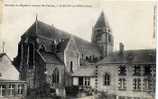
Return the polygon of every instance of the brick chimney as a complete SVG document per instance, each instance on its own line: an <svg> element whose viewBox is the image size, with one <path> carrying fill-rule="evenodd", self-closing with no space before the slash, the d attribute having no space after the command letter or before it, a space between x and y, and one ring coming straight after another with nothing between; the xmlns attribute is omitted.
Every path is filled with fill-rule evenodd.
<svg viewBox="0 0 158 99"><path fill-rule="evenodd" d="M120 41L119 48L119 54L122 55L124 54L124 44L121 42Z"/></svg>

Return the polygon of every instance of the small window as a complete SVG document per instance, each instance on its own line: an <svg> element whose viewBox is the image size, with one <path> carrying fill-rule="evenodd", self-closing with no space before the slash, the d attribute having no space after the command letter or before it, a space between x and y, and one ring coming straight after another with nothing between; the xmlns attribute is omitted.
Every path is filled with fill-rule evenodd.
<svg viewBox="0 0 158 99"><path fill-rule="evenodd" d="M139 65L135 65L134 68L134 74L132 75L136 76L140 76L141 74L141 67Z"/></svg>
<svg viewBox="0 0 158 99"><path fill-rule="evenodd" d="M126 90L126 79L124 78L120 78L119 81L119 90Z"/></svg>
<svg viewBox="0 0 158 99"><path fill-rule="evenodd" d="M15 94L15 85L10 84L8 90L9 88L9 95L11 95L11 96Z"/></svg>
<svg viewBox="0 0 158 99"><path fill-rule="evenodd" d="M146 65L145 67L144 65L144 75L149 76L147 75L151 75L151 66L150 65Z"/></svg>
<svg viewBox="0 0 158 99"><path fill-rule="evenodd" d="M147 90L151 90L151 80L149 79L144 79L144 90L149 91Z"/></svg>
<svg viewBox="0 0 158 99"><path fill-rule="evenodd" d="M24 90L24 85L20 85L22 84L18 85L18 94L23 94Z"/></svg>
<svg viewBox="0 0 158 99"><path fill-rule="evenodd" d="M87 55L86 58L87 61L89 59Z"/></svg>
<svg viewBox="0 0 158 99"><path fill-rule="evenodd" d="M55 68L52 75L52 84L57 83L55 84L59 83L59 70L56 68Z"/></svg>
<svg viewBox="0 0 158 99"><path fill-rule="evenodd" d="M139 78L135 78L133 81L133 86L134 84L133 89L136 91L140 91L141 89L141 79Z"/></svg>
<svg viewBox="0 0 158 99"><path fill-rule="evenodd" d="M83 77L79 77L79 85L81 85L82 87L83 83Z"/></svg>
<svg viewBox="0 0 158 99"><path fill-rule="evenodd" d="M106 73L104 76L104 84L105 86L109 86L110 84L110 75Z"/></svg>
<svg viewBox="0 0 158 99"><path fill-rule="evenodd" d="M5 96L6 94L6 85L0 85L1 92L0 96Z"/></svg>
<svg viewBox="0 0 158 99"><path fill-rule="evenodd" d="M85 77L84 80L84 84L85 86L89 86L90 84L90 77Z"/></svg>
<svg viewBox="0 0 158 99"><path fill-rule="evenodd" d="M2 77L2 73L0 73L0 77Z"/></svg>
<svg viewBox="0 0 158 99"><path fill-rule="evenodd" d="M79 77L79 85L82 86L90 86L90 77Z"/></svg>
<svg viewBox="0 0 158 99"><path fill-rule="evenodd" d="M126 76L126 66L125 65L121 65L120 67L119 65L119 75L122 76Z"/></svg>

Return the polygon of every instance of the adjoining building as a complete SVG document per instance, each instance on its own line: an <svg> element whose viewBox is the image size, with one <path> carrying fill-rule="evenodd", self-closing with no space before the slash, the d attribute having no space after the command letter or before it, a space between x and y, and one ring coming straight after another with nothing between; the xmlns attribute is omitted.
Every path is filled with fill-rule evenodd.
<svg viewBox="0 0 158 99"><path fill-rule="evenodd" d="M113 51L114 43L114 38L109 24L107 20L102 12L96 23L92 29L92 41L90 42L87 41L63 31L56 28L52 25L46 24L40 21L36 18L35 22L32 25L21 37L21 39L18 45L18 54L14 61L14 63L20 72L20 79L27 81L29 90L36 89L43 91L47 84L47 91L51 93L55 92L56 95L63 96L73 92L76 93L84 93L88 95L97 92L104 92L115 95L119 99L154 99L155 77L156 60L155 59L156 49L132 50L124 50L124 45L120 42L120 51L116 52Z"/></svg>
<svg viewBox="0 0 158 99"><path fill-rule="evenodd" d="M7 53L0 53L0 98L3 99L3 98L6 99L12 99L16 97L18 99L24 98L26 95L27 89L27 85L25 81L23 81L19 80L19 73L18 71L12 63L10 59L6 54Z"/></svg>

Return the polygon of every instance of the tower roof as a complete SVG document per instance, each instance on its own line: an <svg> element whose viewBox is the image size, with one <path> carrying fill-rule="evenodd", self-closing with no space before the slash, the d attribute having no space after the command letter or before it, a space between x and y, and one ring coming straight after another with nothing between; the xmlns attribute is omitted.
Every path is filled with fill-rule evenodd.
<svg viewBox="0 0 158 99"><path fill-rule="evenodd" d="M109 24L105 16L103 11L102 11L100 16L97 21L95 25L95 27L103 27L104 26L109 27Z"/></svg>

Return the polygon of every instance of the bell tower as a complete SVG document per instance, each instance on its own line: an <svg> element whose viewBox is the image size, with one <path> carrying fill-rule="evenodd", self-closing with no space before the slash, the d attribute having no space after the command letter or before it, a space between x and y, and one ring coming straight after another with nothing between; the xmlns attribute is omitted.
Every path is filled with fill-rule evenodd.
<svg viewBox="0 0 158 99"><path fill-rule="evenodd" d="M105 18L104 13L105 12L101 12L101 14L97 21L95 25L92 29L92 38L91 38L93 45L94 43L97 47L98 45L99 50L101 51L102 57L105 57L110 55L113 51L113 44L114 42L112 32L108 22Z"/></svg>

